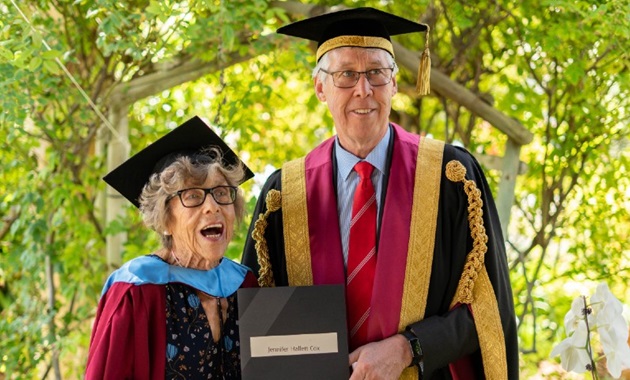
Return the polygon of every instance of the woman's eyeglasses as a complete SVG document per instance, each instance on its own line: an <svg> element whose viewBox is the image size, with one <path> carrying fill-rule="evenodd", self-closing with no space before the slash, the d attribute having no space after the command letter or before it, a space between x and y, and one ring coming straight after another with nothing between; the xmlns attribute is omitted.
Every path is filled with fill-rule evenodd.
<svg viewBox="0 0 630 380"><path fill-rule="evenodd" d="M204 203L208 192L219 205L227 205L235 203L237 192L237 187L224 185L226 186L218 186L210 188L190 188L177 191L176 193L170 196L167 200L168 201L178 195L183 206L189 208L198 207Z"/></svg>

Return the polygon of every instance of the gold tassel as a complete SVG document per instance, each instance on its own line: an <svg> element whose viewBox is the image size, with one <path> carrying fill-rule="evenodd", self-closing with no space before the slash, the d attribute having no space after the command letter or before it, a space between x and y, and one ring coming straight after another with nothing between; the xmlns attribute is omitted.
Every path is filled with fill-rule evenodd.
<svg viewBox="0 0 630 380"><path fill-rule="evenodd" d="M255 223L252 233L252 238L256 241L255 245L255 249L257 253L258 261L260 268L258 282L260 287L274 287L275 283L269 257L268 247L264 235L267 225L267 218L270 213L278 210L281 206L281 193L276 190L270 190L266 197L266 201L267 211L263 214L261 213Z"/></svg>
<svg viewBox="0 0 630 380"><path fill-rule="evenodd" d="M430 94L430 79L431 63L429 43L429 36L430 28L428 25L425 37L425 47L421 57L417 76L416 93L421 96Z"/></svg>

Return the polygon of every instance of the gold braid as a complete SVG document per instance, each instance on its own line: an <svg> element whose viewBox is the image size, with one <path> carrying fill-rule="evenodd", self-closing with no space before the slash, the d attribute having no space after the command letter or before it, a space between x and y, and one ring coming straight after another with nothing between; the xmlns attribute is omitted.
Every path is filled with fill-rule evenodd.
<svg viewBox="0 0 630 380"><path fill-rule="evenodd" d="M473 300L473 291L477 277L484 264L484 260L487 249L487 244L488 238L485 229L482 217L483 215L481 193L473 180L465 180L466 169L458 160L452 160L446 166L446 175L448 179L454 182L463 182L465 192L468 197L468 216L469 226L473 240L473 247L467 257L463 272L459 282L456 295L453 304L458 303L471 304Z"/></svg>
<svg viewBox="0 0 630 380"><path fill-rule="evenodd" d="M281 201L282 197L280 191L276 190L271 190L267 193L266 200L267 209L264 214L260 212L258 219L255 223L252 233L252 238L256 241L255 245L255 249L257 253L258 263L260 268L259 273L258 283L260 287L273 287L275 284L271 267L268 248L264 233L268 224L267 222L267 218L270 213L278 210L281 206Z"/></svg>

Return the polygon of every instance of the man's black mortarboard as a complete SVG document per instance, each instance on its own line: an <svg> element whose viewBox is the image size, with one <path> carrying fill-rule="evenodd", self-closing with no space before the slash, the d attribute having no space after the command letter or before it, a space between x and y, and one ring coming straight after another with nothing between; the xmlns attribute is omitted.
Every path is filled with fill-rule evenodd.
<svg viewBox="0 0 630 380"><path fill-rule="evenodd" d="M138 208L139 206L139 197L144 187L152 174L160 172L173 162L176 158L184 155L193 157L209 147L214 146L218 147L222 152L224 163L228 165L234 165L239 162L239 158L227 145L201 118L195 116L162 137L139 152L102 178ZM252 172L244 163L245 175L241 183L253 177Z"/></svg>
<svg viewBox="0 0 630 380"><path fill-rule="evenodd" d="M387 51L394 57L394 51L390 36L415 32L426 32L425 48L421 60L418 76L418 92L423 95L429 94L430 65L429 42L429 29L428 25L416 22L382 11L373 8L363 7L324 14L289 24L278 29L277 33L288 35L318 42L316 57L317 62L328 51L341 47L352 47L379 48Z"/></svg>

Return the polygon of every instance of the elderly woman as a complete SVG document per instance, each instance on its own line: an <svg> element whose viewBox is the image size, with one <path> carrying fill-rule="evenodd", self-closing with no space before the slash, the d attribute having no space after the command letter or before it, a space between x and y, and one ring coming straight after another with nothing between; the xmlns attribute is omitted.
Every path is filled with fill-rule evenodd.
<svg viewBox="0 0 630 380"><path fill-rule="evenodd" d="M85 379L188 379L193 378L240 379L239 345L236 292L239 287L256 286L255 276L245 267L223 257L233 235L235 223L241 221L244 211L244 201L237 185L252 176L251 172L239 162L237 157L201 119L195 117L143 150L106 176L105 180L139 208L146 225L160 235L163 247L151 254L131 260L110 275L104 287L93 328Z"/></svg>

